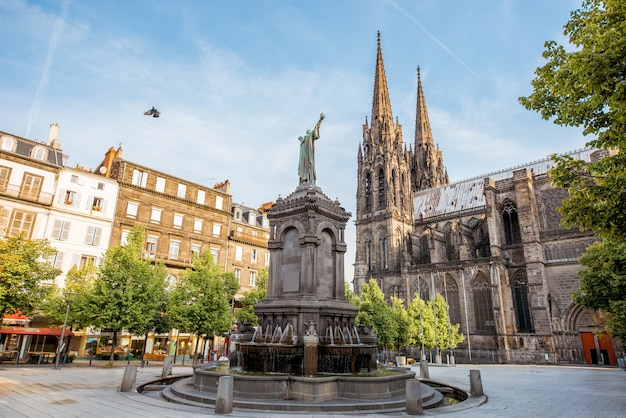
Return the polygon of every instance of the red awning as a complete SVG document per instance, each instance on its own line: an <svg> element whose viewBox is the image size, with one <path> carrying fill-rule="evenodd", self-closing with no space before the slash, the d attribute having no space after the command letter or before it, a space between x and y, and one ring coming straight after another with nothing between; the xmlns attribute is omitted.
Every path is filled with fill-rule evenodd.
<svg viewBox="0 0 626 418"><path fill-rule="evenodd" d="M29 327L9 326L0 327L0 334L14 334L33 335L56 336L61 337L62 329L58 328L33 328ZM69 330L66 330L64 336L74 336L73 332Z"/></svg>

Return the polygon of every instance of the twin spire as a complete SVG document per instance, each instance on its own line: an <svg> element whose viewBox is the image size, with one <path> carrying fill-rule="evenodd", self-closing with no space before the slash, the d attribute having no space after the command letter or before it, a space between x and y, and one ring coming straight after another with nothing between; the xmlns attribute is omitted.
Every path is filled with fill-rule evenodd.
<svg viewBox="0 0 626 418"><path fill-rule="evenodd" d="M447 171L444 166L441 152L434 142L429 120L421 79L420 67L417 67L417 94L415 135L413 164L412 170L414 174L412 189L416 191L448 184L449 182ZM377 35L377 52L371 120L371 127L369 131L369 139L372 143L371 147L375 149L377 144L391 146L390 142L402 144L401 132L398 123L394 123L382 53L380 31ZM395 134L397 130L399 134L399 138ZM366 136L364 131L364 142Z"/></svg>

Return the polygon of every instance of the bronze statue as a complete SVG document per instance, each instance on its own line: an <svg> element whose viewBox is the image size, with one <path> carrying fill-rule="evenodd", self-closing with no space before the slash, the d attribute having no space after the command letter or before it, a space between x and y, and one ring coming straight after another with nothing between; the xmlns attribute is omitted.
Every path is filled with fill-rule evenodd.
<svg viewBox="0 0 626 418"><path fill-rule="evenodd" d="M300 142L300 151L298 172L300 180L300 185L307 184L315 185L316 176L315 169L315 157L314 153L315 145L315 141L320 137L319 133L321 122L325 117L324 113L320 113L320 118L313 130L308 129L305 136L301 136L298 138Z"/></svg>

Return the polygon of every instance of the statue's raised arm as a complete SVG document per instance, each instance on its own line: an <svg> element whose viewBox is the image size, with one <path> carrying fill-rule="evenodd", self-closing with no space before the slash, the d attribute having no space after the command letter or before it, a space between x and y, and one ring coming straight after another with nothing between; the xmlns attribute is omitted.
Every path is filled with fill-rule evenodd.
<svg viewBox="0 0 626 418"><path fill-rule="evenodd" d="M308 129L305 135L299 137L300 145L300 152L298 172L300 181L300 185L307 184L315 185L316 176L315 169L315 157L314 153L315 147L315 142L320 136L320 126L322 121L326 115L322 112L318 121L313 130Z"/></svg>

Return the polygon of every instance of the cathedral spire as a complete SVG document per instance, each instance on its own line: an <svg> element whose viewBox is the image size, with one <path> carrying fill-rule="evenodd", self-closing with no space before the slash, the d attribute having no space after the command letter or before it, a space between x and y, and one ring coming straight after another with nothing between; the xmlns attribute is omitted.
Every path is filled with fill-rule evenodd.
<svg viewBox="0 0 626 418"><path fill-rule="evenodd" d="M434 142L421 80L420 66L417 66L417 92L416 115L415 142L415 175L413 187L414 191L416 191L448 184L448 179L447 172L443 164L442 154Z"/></svg>
<svg viewBox="0 0 626 418"><path fill-rule="evenodd" d="M393 132L393 118L387 82L384 66L381 45L381 36L379 31L377 35L377 53L375 75L374 86L371 121L372 133L372 137L376 138L382 134L383 138L386 137Z"/></svg>

